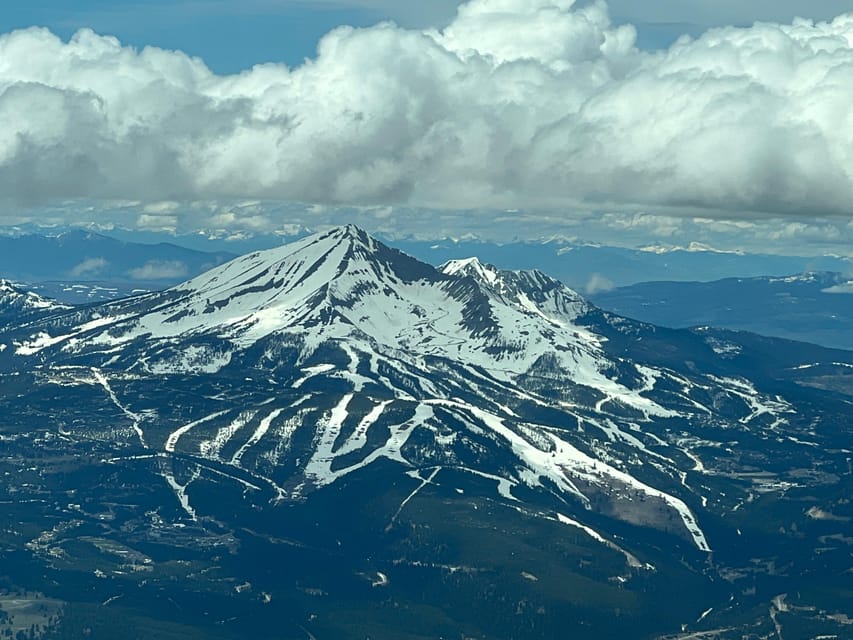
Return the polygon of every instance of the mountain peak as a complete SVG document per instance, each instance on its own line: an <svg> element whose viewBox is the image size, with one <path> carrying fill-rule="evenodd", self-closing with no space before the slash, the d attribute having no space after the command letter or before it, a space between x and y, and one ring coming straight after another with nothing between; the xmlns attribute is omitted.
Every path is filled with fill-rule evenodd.
<svg viewBox="0 0 853 640"><path fill-rule="evenodd" d="M209 366L226 366L231 357L258 343L298 345L300 362L322 347L346 338L358 343L363 352L388 349L418 357L460 358L504 379L552 364L567 371L583 371L583 383L594 386L612 385L598 369L603 357L596 340L574 322L587 308L582 299L559 283L535 272L503 272L474 258L450 262L440 270L387 246L352 224L322 231L291 244L249 254L215 268L168 291L140 301L119 301L99 311L99 318L57 338L50 348L100 349L145 340L145 352L139 356L139 366L160 371L180 371L195 366L193 355L215 343L217 356ZM40 338L22 345L19 353L31 354L45 347L46 341ZM576 349L554 352L553 341L577 345Z"/></svg>
<svg viewBox="0 0 853 640"><path fill-rule="evenodd" d="M0 278L0 296L22 298L29 298L34 300L38 299L42 300L42 298L36 294L11 281L4 278ZM45 302L49 304L48 301Z"/></svg>
<svg viewBox="0 0 853 640"><path fill-rule="evenodd" d="M363 272L385 252L385 247L353 224L334 228L308 236L294 243L263 251L258 251L231 261L177 287L177 289L203 292L205 296L215 299L224 297L230 300L250 294L263 298L262 306L279 301L281 297L301 299L323 289L349 272Z"/></svg>
<svg viewBox="0 0 853 640"><path fill-rule="evenodd" d="M353 224L347 224L334 227L315 235L324 238L333 238L343 242L356 243L367 246L371 246L376 244L375 239L363 229Z"/></svg>
<svg viewBox="0 0 853 640"><path fill-rule="evenodd" d="M6 320L10 317L26 318L34 314L50 312L70 308L53 300L48 299L21 287L10 280L0 279L0 320Z"/></svg>
<svg viewBox="0 0 853 640"><path fill-rule="evenodd" d="M499 277L497 268L489 264L483 264L476 256L464 259L450 260L440 267L440 270L447 275L465 275L470 276L489 285L494 285L497 281Z"/></svg>

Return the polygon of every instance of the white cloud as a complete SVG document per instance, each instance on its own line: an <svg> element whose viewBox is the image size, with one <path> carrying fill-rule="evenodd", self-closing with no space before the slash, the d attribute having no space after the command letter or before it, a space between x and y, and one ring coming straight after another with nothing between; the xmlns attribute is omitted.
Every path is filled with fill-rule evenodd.
<svg viewBox="0 0 853 640"><path fill-rule="evenodd" d="M853 294L853 281L840 284L821 290L823 293L836 294Z"/></svg>
<svg viewBox="0 0 853 640"><path fill-rule="evenodd" d="M151 202L144 205L143 210L146 214L158 215L168 214L174 212L180 208L180 203L176 202L164 201L162 202Z"/></svg>
<svg viewBox="0 0 853 640"><path fill-rule="evenodd" d="M135 280L177 280L185 277L189 274L189 270L186 264L180 261L155 261L146 262L143 266L133 269L128 272L130 277Z"/></svg>
<svg viewBox="0 0 853 640"><path fill-rule="evenodd" d="M214 228L239 229L253 231L263 231L267 230L271 227L272 223L266 216L258 214L256 206L250 206L225 210L214 214L208 218L208 222Z"/></svg>
<svg viewBox="0 0 853 640"><path fill-rule="evenodd" d="M74 278L83 278L95 276L102 272L107 268L109 264L107 260L101 257L96 258L87 258L72 268L68 275Z"/></svg>
<svg viewBox="0 0 853 640"><path fill-rule="evenodd" d="M614 288L614 283L604 276L598 273L593 273L585 287L585 293L588 295L592 295L605 292L610 291Z"/></svg>
<svg viewBox="0 0 853 640"><path fill-rule="evenodd" d="M178 223L178 216L174 215L169 215L142 213L136 218L136 227L141 230L160 231L172 231L176 230Z"/></svg>
<svg viewBox="0 0 853 640"><path fill-rule="evenodd" d="M31 29L0 36L0 194L18 203L33 204L78 198L137 200L155 204L147 213L167 213L158 202L245 198L372 205L403 204L456 208L520 208L644 210L654 215L748 218L755 211L795 217L848 214L853 200L853 126L848 109L853 97L853 13L828 23L760 24L748 29L717 29L659 52L638 51L633 26L612 27L603 1L577 5L571 0L471 0L443 32L408 30L386 24L367 29L337 28L321 41L317 58L296 69L267 64L235 76L216 76L200 60L151 47L138 51L84 29L65 44L47 30ZM266 220L257 217L243 226L253 229ZM659 234L676 231L671 225L659 227ZM169 215L192 215L176 207Z"/></svg>

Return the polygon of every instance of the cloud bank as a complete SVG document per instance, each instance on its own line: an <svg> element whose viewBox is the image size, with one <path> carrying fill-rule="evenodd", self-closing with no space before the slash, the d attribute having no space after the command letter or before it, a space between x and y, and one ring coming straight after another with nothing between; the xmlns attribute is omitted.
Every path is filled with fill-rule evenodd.
<svg viewBox="0 0 853 640"><path fill-rule="evenodd" d="M338 204L401 204L447 208L620 209L728 216L756 213L789 216L849 214L853 191L853 13L826 23L758 24L746 29L715 29L694 40L684 37L667 50L646 53L636 48L636 29L612 24L604 1L579 6L572 0L473 0L461 6L454 21L442 31L405 30L387 22L368 29L338 28L319 41L317 57L296 68L266 64L234 76L216 76L201 61L177 52L123 47L116 39L82 29L67 44L45 29L32 28L0 37L0 195L20 207L69 199L179 201L252 198Z"/></svg>

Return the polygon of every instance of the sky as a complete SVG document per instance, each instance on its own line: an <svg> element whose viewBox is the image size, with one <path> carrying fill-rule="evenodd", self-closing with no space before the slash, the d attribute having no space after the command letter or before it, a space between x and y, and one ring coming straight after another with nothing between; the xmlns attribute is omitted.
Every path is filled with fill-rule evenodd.
<svg viewBox="0 0 853 640"><path fill-rule="evenodd" d="M615 244L683 245L696 240L723 248L851 255L853 244L853 110L853 15L838 1L622 0L483 0L407 3L384 0L153 0L121 1L6 0L0 21L0 205L0 224L114 226L181 233L205 231L238 236L356 219L369 228L412 235L475 235L496 240L559 235Z"/></svg>

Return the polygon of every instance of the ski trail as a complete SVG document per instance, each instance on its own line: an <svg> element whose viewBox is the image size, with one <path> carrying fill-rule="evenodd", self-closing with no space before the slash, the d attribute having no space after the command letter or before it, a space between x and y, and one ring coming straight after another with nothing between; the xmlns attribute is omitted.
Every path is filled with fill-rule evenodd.
<svg viewBox="0 0 853 640"><path fill-rule="evenodd" d="M390 400L382 402L371 410L362 420L351 437L335 452L336 456L342 456L362 448L367 444L367 432L372 425L380 418L386 407L394 401Z"/></svg>
<svg viewBox="0 0 853 640"><path fill-rule="evenodd" d="M248 449L256 444L262 439L269 429L273 421L285 411L281 408L275 410L262 419L255 431L249 439L232 457L231 464L239 467L243 456Z"/></svg>
<svg viewBox="0 0 853 640"><path fill-rule="evenodd" d="M789 609L785 601L787 594L781 594L773 598L772 605L769 610L769 616L774 626L776 634L778 640L784 640L782 632L782 626L777 617L778 613L786 613Z"/></svg>
<svg viewBox="0 0 853 640"><path fill-rule="evenodd" d="M187 487L201 474L197 467L190 479L184 486L177 482L171 469L164 469L162 473L165 480L175 493L182 508L194 522L198 520L197 514L193 507L190 505L188 496L186 492Z"/></svg>
<svg viewBox="0 0 853 640"><path fill-rule="evenodd" d="M461 470L462 471L497 482L497 490L499 495L503 498L517 502L520 502L519 499L512 495L511 490L513 487L517 486L517 483L509 479L503 477L464 467L453 467L453 469Z"/></svg>
<svg viewBox="0 0 853 640"><path fill-rule="evenodd" d="M248 410L242 412L228 424L218 429L216 434L209 440L206 440L200 443L199 450L203 457L213 459L222 459L220 454L222 450L236 433L254 419L258 412L253 410Z"/></svg>
<svg viewBox="0 0 853 640"><path fill-rule="evenodd" d="M407 442L414 428L426 424L434 415L432 408L427 405L421 404L416 408L415 413L410 419L403 423L394 425L390 424L386 426L390 431L390 435L387 439L385 445L374 450L363 459L349 466L332 471L330 466L335 458L325 456L330 454L323 453L324 459L311 459L305 469L305 475L318 487L325 486L333 483L340 478L370 465L380 458L385 458L409 467L413 466L402 453L402 448ZM300 496L304 487L304 483L294 491L294 497Z"/></svg>
<svg viewBox="0 0 853 640"><path fill-rule="evenodd" d="M210 415L185 425L181 427L169 435L164 448L166 452L174 453L178 441L182 435L199 425L222 416L229 412L225 410Z"/></svg>
<svg viewBox="0 0 853 640"><path fill-rule="evenodd" d="M116 407L133 422L132 426L144 448L148 448L144 437L144 433L140 425L142 421L142 416L132 411L120 402L105 375L98 368L92 368L92 373L97 381L107 394Z"/></svg>
<svg viewBox="0 0 853 640"><path fill-rule="evenodd" d="M652 565L645 565L638 560L635 556L618 545L607 539L590 527L583 524L560 513L557 513L557 521L563 524L574 527L583 531L592 538L603 545L620 553L625 557L628 565L633 568L643 568L647 569Z"/></svg>
<svg viewBox="0 0 853 640"><path fill-rule="evenodd" d="M355 393L348 393L343 396L338 404L329 412L328 417L318 424L317 434L315 438L316 444L314 453L306 465L303 472L306 479L313 481L318 486L329 484L334 481L335 475L331 470L331 465L335 455L333 451L334 444L339 434L344 421L348 415L347 408Z"/></svg>
<svg viewBox="0 0 853 640"><path fill-rule="evenodd" d="M711 551L704 532L700 529L694 515L681 499L643 483L629 474L584 453L552 433L547 434L553 445L546 450L533 445L507 426L504 420L495 415L457 400L441 400L435 399L427 402L434 405L461 409L509 442L514 452L527 468L521 470L521 478L530 486L541 486L541 477L551 479L562 491L574 493L588 505L590 500L569 480L569 475L577 476L600 486L603 479L614 480L654 498L660 499L679 515L696 546L705 553Z"/></svg>
<svg viewBox="0 0 853 640"><path fill-rule="evenodd" d="M396 521L408 502L418 494L426 485L431 484L434 479L442 468L443 467L436 467L427 479L420 478L419 472L415 471L410 473L412 476L422 480L421 484L406 497L403 501L387 526L386 531L390 529Z"/></svg>

